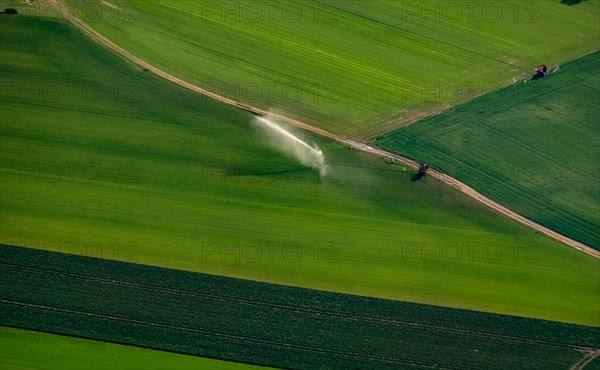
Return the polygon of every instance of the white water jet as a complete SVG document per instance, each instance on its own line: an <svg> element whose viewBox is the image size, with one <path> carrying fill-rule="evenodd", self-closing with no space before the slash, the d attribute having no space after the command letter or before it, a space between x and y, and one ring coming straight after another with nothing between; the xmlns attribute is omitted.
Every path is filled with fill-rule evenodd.
<svg viewBox="0 0 600 370"><path fill-rule="evenodd" d="M326 174L326 161L322 151L309 145L290 132L285 129L275 122L265 117L256 116L255 126L266 135L272 145L281 152L297 160L300 164L317 170L322 178Z"/></svg>

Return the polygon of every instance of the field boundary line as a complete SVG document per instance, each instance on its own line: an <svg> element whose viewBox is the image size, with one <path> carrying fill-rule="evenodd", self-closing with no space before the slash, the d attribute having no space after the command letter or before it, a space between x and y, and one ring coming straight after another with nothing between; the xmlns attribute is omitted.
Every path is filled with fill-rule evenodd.
<svg viewBox="0 0 600 370"><path fill-rule="evenodd" d="M436 369L441 368L436 364L426 363L417 361L405 360L398 358L386 356L376 356L365 354L327 348L320 348L307 345L289 343L243 335L225 333L213 330L149 321L135 319L133 318L110 315L45 305L4 299L0 299L0 304L9 305L37 310L48 311L93 318L103 320L127 323L133 325L152 327L178 332L188 332L203 335L222 338L226 340L263 345L282 348L287 350L291 348L302 351L336 355L367 360L378 360L384 362L416 366ZM459 368L455 367L443 367L447 369L463 369L464 367Z"/></svg>
<svg viewBox="0 0 600 370"><path fill-rule="evenodd" d="M393 158L414 169L419 169L419 163L406 157L355 141L347 137L331 133L298 120L294 119L224 97L178 78L150 64L130 53L87 25L73 14L64 3L64 0L58 0L58 5L74 25L100 44L111 49L128 60L178 85L223 103L234 106L258 115L267 116L331 139L361 151L385 158ZM485 196L461 181L439 171L430 168L428 174L498 212L550 237L596 258L600 259L600 251L548 228L513 211Z"/></svg>
<svg viewBox="0 0 600 370"><path fill-rule="evenodd" d="M144 344L132 344L122 341L98 338L87 336L84 334L76 334L74 333L66 334L55 329L47 329L35 328L22 324L9 324L0 322L0 336L2 333L2 328L15 329L29 331L42 334L54 335L69 338L66 340L75 339L110 344L115 344L126 347L132 347L146 349L150 350L190 356L190 353L184 351L172 349L162 349L157 346L152 346ZM217 356L203 355L191 355L198 357L234 363L251 365L264 367L268 369L275 369L288 370L274 365L270 365L263 363L254 362L232 359L225 359Z"/></svg>
<svg viewBox="0 0 600 370"><path fill-rule="evenodd" d="M355 321L378 322L400 327L408 327L431 330L441 332L445 332L506 340L511 342L541 345L550 347L567 348L582 351L589 351L595 348L567 343L514 336L498 333L436 325L427 324L382 317L350 314L323 309L302 307L270 302L266 302L249 298L239 298L216 293L201 292L187 289L183 289L107 278L35 267L18 265L0 262L0 266L7 268L37 273L49 274L102 283L110 285L124 286L190 297L201 297L209 299L225 301L245 305L251 305L309 314L315 314Z"/></svg>

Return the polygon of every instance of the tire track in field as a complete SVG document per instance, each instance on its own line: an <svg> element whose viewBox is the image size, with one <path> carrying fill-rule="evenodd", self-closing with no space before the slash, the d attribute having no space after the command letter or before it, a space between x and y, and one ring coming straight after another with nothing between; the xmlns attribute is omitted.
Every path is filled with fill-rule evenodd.
<svg viewBox="0 0 600 370"><path fill-rule="evenodd" d="M244 305L250 305L292 312L325 316L347 320L368 322L383 323L399 327L409 327L418 329L474 336L490 339L506 340L511 342L551 347L566 348L579 351L593 351L595 348L554 341L519 337L471 329L467 329L420 323L373 316L354 315L322 309L288 305L261 301L253 299L234 297L221 294L200 292L186 289L172 288L150 284L138 283L122 280L117 280L75 273L59 271L36 267L24 266L0 262L1 267L29 272L68 277L110 285L126 287L190 297L199 297Z"/></svg>
<svg viewBox="0 0 600 370"><path fill-rule="evenodd" d="M215 337L244 344L251 343L257 345L263 345L280 348L286 350L294 349L300 351L313 352L329 355L340 356L369 361L377 361L402 365L408 365L417 366L423 368L460 370L465 368L464 366L456 367L440 366L434 363L428 363L419 361L405 360L393 357L364 354L348 351L323 348L264 339L250 336L225 333L217 331L170 324L147 321L118 316L94 313L90 312L24 302L0 299L0 304L10 305L19 307L23 307L45 311L49 311L92 318L101 320L117 322L146 327L150 327L179 332L185 332L202 335L210 337Z"/></svg>
<svg viewBox="0 0 600 370"><path fill-rule="evenodd" d="M600 349L596 349L598 350L592 350L587 353L584 357L568 369L571 370L582 370L591 362L599 356L600 356Z"/></svg>
<svg viewBox="0 0 600 370"><path fill-rule="evenodd" d="M66 17L77 27L94 40L106 47L111 49L126 59L176 84L195 92L211 98L217 101L263 116L268 116L322 136L326 137L364 152L385 158L392 158L414 169L420 167L417 162L409 158L355 141L344 136L331 133L298 120L294 119L224 97L178 78L150 64L130 53L87 25L73 14L65 4L63 0L57 0L57 4ZM600 251L548 228L515 212L485 196L464 183L440 171L429 169L428 174L433 177L500 213L513 219L535 230L551 237L578 250L600 259Z"/></svg>

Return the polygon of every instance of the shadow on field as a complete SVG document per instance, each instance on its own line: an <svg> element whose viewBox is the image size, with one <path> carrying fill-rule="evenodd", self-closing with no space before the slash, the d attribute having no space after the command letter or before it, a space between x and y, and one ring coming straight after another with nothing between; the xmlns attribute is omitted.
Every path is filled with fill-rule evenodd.
<svg viewBox="0 0 600 370"><path fill-rule="evenodd" d="M411 182L415 182L420 180L426 175L422 173L417 173L411 178Z"/></svg>
<svg viewBox="0 0 600 370"><path fill-rule="evenodd" d="M570 6L579 4L587 0L561 0L561 4L564 4Z"/></svg>

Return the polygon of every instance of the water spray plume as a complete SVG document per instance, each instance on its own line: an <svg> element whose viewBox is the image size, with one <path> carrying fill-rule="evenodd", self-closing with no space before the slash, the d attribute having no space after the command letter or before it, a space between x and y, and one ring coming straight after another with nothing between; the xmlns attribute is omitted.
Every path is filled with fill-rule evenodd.
<svg viewBox="0 0 600 370"><path fill-rule="evenodd" d="M321 150L314 148L303 141L293 134L274 122L265 117L256 117L256 127L266 135L272 145L285 154L292 157L305 166L313 168L319 171L320 177L326 173L326 163L325 158Z"/></svg>

